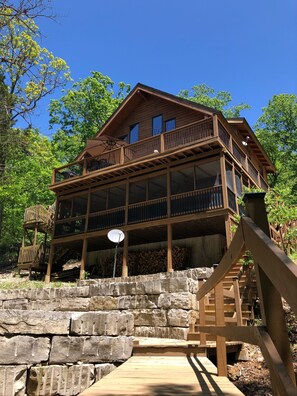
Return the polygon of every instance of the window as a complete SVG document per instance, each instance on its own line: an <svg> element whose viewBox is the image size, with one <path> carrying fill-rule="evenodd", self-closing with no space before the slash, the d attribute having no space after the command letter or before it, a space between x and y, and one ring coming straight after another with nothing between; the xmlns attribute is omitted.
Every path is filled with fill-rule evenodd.
<svg viewBox="0 0 297 396"><path fill-rule="evenodd" d="M170 119L166 121L165 122L165 130L166 132L172 130L176 128L176 120L177 119L174 118Z"/></svg>
<svg viewBox="0 0 297 396"><path fill-rule="evenodd" d="M84 196L78 196L73 198L73 210L72 215L73 217L85 215L87 211L88 196L86 195L82 195Z"/></svg>
<svg viewBox="0 0 297 396"><path fill-rule="evenodd" d="M242 189L241 174L236 171L235 174L236 191L236 195L239 196L243 195L242 194Z"/></svg>
<svg viewBox="0 0 297 396"><path fill-rule="evenodd" d="M152 133L153 135L157 135L161 133L162 133L162 115L159 115L152 118Z"/></svg>
<svg viewBox="0 0 297 396"><path fill-rule="evenodd" d="M185 192L193 191L194 189L194 168L188 168L183 170L177 171L171 173L171 195L173 195Z"/></svg>
<svg viewBox="0 0 297 396"><path fill-rule="evenodd" d="M67 199L60 201L58 207L58 211L57 218L58 220L67 218L71 217L72 205L72 199Z"/></svg>
<svg viewBox="0 0 297 396"><path fill-rule="evenodd" d="M219 161L213 161L211 162L210 162L195 166L195 181L196 183L195 188L196 190L201 189L208 188L216 186L221 185L220 165Z"/></svg>
<svg viewBox="0 0 297 396"><path fill-rule="evenodd" d="M139 202L146 201L147 197L146 193L147 187L147 181L143 181L139 182L135 182L130 184L129 191L129 204L131 204Z"/></svg>
<svg viewBox="0 0 297 396"><path fill-rule="evenodd" d="M233 170L232 166L228 163L226 163L226 175L227 187L233 192L234 192L233 175Z"/></svg>
<svg viewBox="0 0 297 396"><path fill-rule="evenodd" d="M129 141L130 144L137 142L139 139L139 123L133 124L135 125L130 126Z"/></svg>
<svg viewBox="0 0 297 396"><path fill-rule="evenodd" d="M166 175L156 177L148 179L148 198L149 200L161 198L166 197L167 193L167 182Z"/></svg>
<svg viewBox="0 0 297 396"><path fill-rule="evenodd" d="M125 185L121 185L119 186L110 188L109 191L108 204L108 209L120 207L125 205L125 198L126 192Z"/></svg>
<svg viewBox="0 0 297 396"><path fill-rule="evenodd" d="M99 191L93 192L91 195L91 199L90 212L92 213L106 210L107 192L106 190L101 190Z"/></svg>

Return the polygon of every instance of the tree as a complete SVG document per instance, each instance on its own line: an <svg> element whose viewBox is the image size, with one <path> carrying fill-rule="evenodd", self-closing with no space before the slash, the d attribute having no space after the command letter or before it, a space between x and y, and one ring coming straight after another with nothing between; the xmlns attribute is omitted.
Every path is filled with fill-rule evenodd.
<svg viewBox="0 0 297 396"><path fill-rule="evenodd" d="M226 91L219 91L217 92L213 89L209 87L205 84L201 84L192 87L190 91L188 90L183 90L179 92L178 96L195 102L218 110L222 112L226 118L239 117L242 110L250 109L249 105L241 103L238 105L230 107L230 104L232 100L231 94Z"/></svg>
<svg viewBox="0 0 297 396"><path fill-rule="evenodd" d="M297 205L297 96L292 94L281 94L279 95L274 95L269 102L267 107L263 109L263 114L258 120L255 126L256 133L258 138L276 167L276 173L270 177L270 186L281 192L282 191L286 192L287 203Z"/></svg>
<svg viewBox="0 0 297 396"><path fill-rule="evenodd" d="M51 1L49 0L0 0L0 29L7 25L8 21L13 19L21 24L25 24L26 18L33 19L40 17L44 17L53 18L54 16L50 7ZM8 19L6 18L7 14L7 11L9 11L10 18Z"/></svg>
<svg viewBox="0 0 297 396"><path fill-rule="evenodd" d="M6 165L0 187L0 201L5 202L3 221L3 230L1 238L1 245L10 246L14 246L21 241L22 235L22 225L24 212L25 208L38 204L48 205L53 203L55 198L53 193L49 191L48 187L51 182L52 168L60 165L55 158L50 141L36 130L32 129L20 130L22 129L12 129L11 140L13 142L9 146L9 151L7 152Z"/></svg>
<svg viewBox="0 0 297 396"><path fill-rule="evenodd" d="M64 86L65 82L70 79L69 69L66 63L63 59L56 57L49 51L38 44L39 34L39 29L33 20L29 18L23 18L21 21L17 18L11 18L11 8L4 8L0 17L2 28L0 32L0 55L1 61L0 68L0 72L5 78L5 82L8 88L9 94L14 96L14 104L10 111L10 117L12 121L21 117L27 120L29 116L35 109L39 101L44 97L51 94L56 88Z"/></svg>
<svg viewBox="0 0 297 396"><path fill-rule="evenodd" d="M56 125L60 127L53 137L53 143L58 156L59 160L68 162L74 159L77 154L81 151L85 144L87 139L94 136L119 105L130 90L130 86L122 82L118 84L116 94L114 91L114 82L108 77L100 73L95 71L88 77L77 82L58 100L52 100L50 104L50 124L52 129Z"/></svg>

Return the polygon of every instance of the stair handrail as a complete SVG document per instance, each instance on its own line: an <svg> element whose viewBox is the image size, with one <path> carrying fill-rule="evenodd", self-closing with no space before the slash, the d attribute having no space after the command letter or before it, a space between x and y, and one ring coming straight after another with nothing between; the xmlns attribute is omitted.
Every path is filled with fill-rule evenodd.
<svg viewBox="0 0 297 396"><path fill-rule="evenodd" d="M297 267L278 246L273 243L269 237L269 228L264 203L264 194L256 196L251 194L250 208L246 212L251 217L242 217L233 239L227 251L216 269L211 276L200 288L197 293L197 300L201 301L207 293L221 285L224 278L240 258L245 250L250 250L254 258L257 287L259 295L262 318L264 326L246 326L228 327L223 324L212 326L199 326L200 332L217 335L217 343L218 375L226 375L226 359L222 355L222 340L239 341L255 344L260 347L269 369L274 393L287 396L297 395L296 383L282 306L281 295L297 315L297 301L296 297L297 287ZM257 202L252 202L255 197ZM220 312L223 303L221 301ZM258 198L262 199L261 203Z"/></svg>

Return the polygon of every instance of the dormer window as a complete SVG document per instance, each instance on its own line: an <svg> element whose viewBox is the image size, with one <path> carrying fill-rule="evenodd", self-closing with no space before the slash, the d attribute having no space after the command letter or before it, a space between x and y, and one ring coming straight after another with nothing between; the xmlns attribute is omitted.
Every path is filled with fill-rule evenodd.
<svg viewBox="0 0 297 396"><path fill-rule="evenodd" d="M166 121L165 122L165 132L167 132L175 129L176 127L176 120L177 119L174 118L170 119Z"/></svg>
<svg viewBox="0 0 297 396"><path fill-rule="evenodd" d="M157 135L161 133L162 133L162 126L163 120L162 115L157 115L159 116L154 116L152 119L152 133L153 135Z"/></svg>
<svg viewBox="0 0 297 396"><path fill-rule="evenodd" d="M139 139L139 123L137 123L130 126L129 139L129 143L131 144L137 142Z"/></svg>

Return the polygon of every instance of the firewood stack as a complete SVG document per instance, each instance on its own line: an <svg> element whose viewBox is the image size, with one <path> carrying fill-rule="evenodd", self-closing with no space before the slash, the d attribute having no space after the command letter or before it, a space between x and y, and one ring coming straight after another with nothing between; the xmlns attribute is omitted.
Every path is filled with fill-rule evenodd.
<svg viewBox="0 0 297 396"><path fill-rule="evenodd" d="M129 276L142 275L163 272L167 272L167 249L161 249L155 250L129 252L128 257L128 268ZM173 270L180 270L185 269L188 265L189 255L190 253L188 248L174 246L172 254L173 258ZM93 276L104 278L112 277L114 261L112 257L108 257L102 264L97 266L91 274ZM116 269L116 276L120 278L122 270L122 263L123 257L120 253L117 258Z"/></svg>

